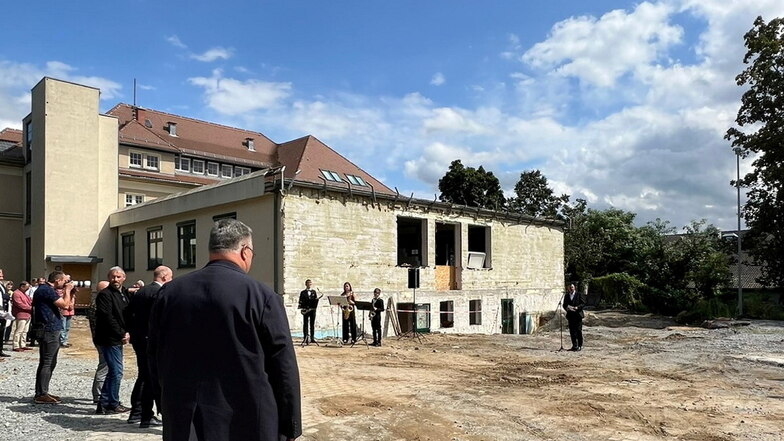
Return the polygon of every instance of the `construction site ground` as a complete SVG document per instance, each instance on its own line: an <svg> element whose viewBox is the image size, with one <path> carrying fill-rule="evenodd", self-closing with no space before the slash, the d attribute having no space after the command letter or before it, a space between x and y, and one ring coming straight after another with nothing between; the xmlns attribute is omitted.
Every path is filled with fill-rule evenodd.
<svg viewBox="0 0 784 441"><path fill-rule="evenodd" d="M382 347L367 347L362 341L351 348L331 341L303 347L295 341L302 382L303 441L360 440L452 441L557 440L782 440L784 435L784 322L752 321L750 325L710 330L697 327L681 327L666 318L611 312L588 312L584 327L585 346L582 352L559 351L562 340L556 317L534 335L478 335L426 334L422 337L386 337ZM62 364L70 357L89 358L95 355L85 323L80 321L72 332L75 346L63 352ZM126 351L126 382L135 379L133 354L129 347ZM123 439L159 439L160 432L123 435ZM568 332L564 321L563 347L570 348Z"/></svg>

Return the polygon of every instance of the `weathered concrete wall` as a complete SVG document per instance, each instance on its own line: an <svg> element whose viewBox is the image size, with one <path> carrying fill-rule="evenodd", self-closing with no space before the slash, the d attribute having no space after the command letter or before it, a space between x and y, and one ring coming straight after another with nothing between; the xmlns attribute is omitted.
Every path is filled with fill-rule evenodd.
<svg viewBox="0 0 784 441"><path fill-rule="evenodd" d="M407 287L409 267L397 265L397 220L399 216L426 219L427 265L420 269L420 287L417 291L417 303L430 303L433 314L430 330L447 332L500 333L500 299L513 299L515 317L524 312L534 315L542 311L554 309L563 290L563 233L558 228L538 225L528 225L479 217L473 213L466 213L431 210L426 206L385 201L375 203L365 197L296 188L284 198L282 213L283 267L283 292L293 332L301 331L302 317L296 309L299 294L308 278L324 294L317 317L317 325L322 331L331 333L334 321L339 322L339 315L330 311L326 296L341 294L343 282L350 281L359 300L369 300L375 287L381 288L385 300L393 296L397 302L411 302L413 292ZM457 267L458 290L436 291L435 262L436 223L455 224L459 259ZM490 249L492 268L467 269L468 249L467 229L469 225L488 226L491 232ZM454 301L454 327L440 329L438 317L439 301ZM468 301L482 299L482 325L469 325Z"/></svg>

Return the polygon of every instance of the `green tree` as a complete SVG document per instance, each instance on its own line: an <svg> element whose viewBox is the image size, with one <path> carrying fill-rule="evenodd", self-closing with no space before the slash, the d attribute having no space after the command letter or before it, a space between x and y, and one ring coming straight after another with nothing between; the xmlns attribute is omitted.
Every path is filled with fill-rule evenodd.
<svg viewBox="0 0 784 441"><path fill-rule="evenodd" d="M749 86L743 95L736 119L737 127L731 127L724 137L731 141L736 153L745 157L754 153L753 171L741 179L740 185L749 188L747 201L743 212L749 231L743 238L749 246L749 252L756 262L762 266L762 275L758 280L763 284L780 287L784 286L784 188L784 19L777 18L767 23L759 16L744 37L747 50L743 62L749 66L736 77L738 86Z"/></svg>
<svg viewBox="0 0 784 441"><path fill-rule="evenodd" d="M499 209L505 206L505 198L498 179L492 172L487 171L481 166L477 169L470 167L465 167L460 160L454 160L451 164L448 171L439 181L440 200L468 206L479 207L489 209Z"/></svg>
<svg viewBox="0 0 784 441"><path fill-rule="evenodd" d="M627 272L634 267L636 260L638 237L638 232L633 223L636 214L612 208L605 210L588 209L583 213L575 213L567 209L572 215L567 221L569 228L565 236L565 264L568 277L574 280L586 283L595 277L616 273Z"/></svg>
<svg viewBox="0 0 784 441"><path fill-rule="evenodd" d="M507 200L507 207L513 211L537 217L543 217L556 218L562 206L569 201L569 196L565 194L559 196L555 196L553 190L549 187L547 179L539 170L521 172L519 180L514 187L515 195Z"/></svg>

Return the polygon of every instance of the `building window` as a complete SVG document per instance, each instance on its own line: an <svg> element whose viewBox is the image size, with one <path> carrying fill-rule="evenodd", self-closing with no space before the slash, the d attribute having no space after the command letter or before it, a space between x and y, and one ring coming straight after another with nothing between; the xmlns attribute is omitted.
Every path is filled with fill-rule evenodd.
<svg viewBox="0 0 784 441"><path fill-rule="evenodd" d="M25 127L26 155L26 163L30 163L32 156L32 148L33 132L33 128L32 121L28 121Z"/></svg>
<svg viewBox="0 0 784 441"><path fill-rule="evenodd" d="M450 328L454 327L454 302L450 300L451 301L440 301L440 328Z"/></svg>
<svg viewBox="0 0 784 441"><path fill-rule="evenodd" d="M219 164L212 162L208 162L207 165L207 174L210 176L218 176L219 172Z"/></svg>
<svg viewBox="0 0 784 441"><path fill-rule="evenodd" d="M469 300L469 325L482 325L482 305L481 298L477 300Z"/></svg>
<svg viewBox="0 0 784 441"><path fill-rule="evenodd" d="M143 165L143 156L141 153L137 152L129 152L129 167L136 168L141 168Z"/></svg>
<svg viewBox="0 0 784 441"><path fill-rule="evenodd" d="M235 177L242 176L251 172L250 168L246 167L235 166L234 169L234 175Z"/></svg>
<svg viewBox="0 0 784 441"><path fill-rule="evenodd" d="M226 213L213 216L213 222L216 222L222 219L232 219L236 220L237 216L236 212L232 212L230 213Z"/></svg>
<svg viewBox="0 0 784 441"><path fill-rule="evenodd" d="M367 186L366 182L361 178L361 177L349 174L345 174L349 182L354 185L363 186Z"/></svg>
<svg viewBox="0 0 784 441"><path fill-rule="evenodd" d="M178 267L182 268L187 267L195 267L196 263L196 234L195 221L190 221L177 224L178 232Z"/></svg>
<svg viewBox="0 0 784 441"><path fill-rule="evenodd" d="M169 122L168 125L168 131L171 136L177 136L177 124L173 122Z"/></svg>
<svg viewBox="0 0 784 441"><path fill-rule="evenodd" d="M148 270L153 270L157 267L163 264L163 231L161 226L147 231L148 247Z"/></svg>
<svg viewBox="0 0 784 441"><path fill-rule="evenodd" d="M335 172L327 170L321 170L322 175L324 176L326 180L337 182L343 182L343 181L339 174Z"/></svg>
<svg viewBox="0 0 784 441"><path fill-rule="evenodd" d="M121 238L122 258L122 268L126 271L134 271L135 267L135 233L131 232L122 234Z"/></svg>
<svg viewBox="0 0 784 441"><path fill-rule="evenodd" d="M418 267L427 265L427 242L426 238L427 224L427 219L397 217L397 265L402 266L411 266Z"/></svg>
<svg viewBox="0 0 784 441"><path fill-rule="evenodd" d="M232 165L224 164L222 165L221 166L221 177L226 178L231 178L233 175L233 169Z"/></svg>
<svg viewBox="0 0 784 441"><path fill-rule="evenodd" d="M144 201L144 195L136 194L126 194L126 198L125 205L126 207L143 203Z"/></svg>
<svg viewBox="0 0 784 441"><path fill-rule="evenodd" d="M195 160L195 158L192 162L192 172L195 174L204 174L205 170L205 162L202 160Z"/></svg>
<svg viewBox="0 0 784 441"><path fill-rule="evenodd" d="M191 170L191 162L190 158L179 157L175 157L175 169L179 171L183 171L188 172Z"/></svg>
<svg viewBox="0 0 784 441"><path fill-rule="evenodd" d="M32 205L32 196L31 194L32 190L32 186L31 171L27 171L25 177L25 224L28 225L31 223Z"/></svg>
<svg viewBox="0 0 784 441"><path fill-rule="evenodd" d="M147 155L146 158L146 168L149 169L155 170L159 170L160 162L160 158L156 155Z"/></svg>
<svg viewBox="0 0 784 441"><path fill-rule="evenodd" d="M249 151L255 151L254 139L252 138L246 138L246 144Z"/></svg>
<svg viewBox="0 0 784 441"><path fill-rule="evenodd" d="M490 252L491 228L486 226L468 225L468 260L467 267L476 269L481 268L491 268Z"/></svg>

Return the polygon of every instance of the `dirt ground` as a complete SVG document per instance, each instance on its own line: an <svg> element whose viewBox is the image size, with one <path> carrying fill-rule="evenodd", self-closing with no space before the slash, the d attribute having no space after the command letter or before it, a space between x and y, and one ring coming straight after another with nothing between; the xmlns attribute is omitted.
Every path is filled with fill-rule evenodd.
<svg viewBox="0 0 784 441"><path fill-rule="evenodd" d="M784 440L784 323L753 321L750 326L714 330L680 327L666 319L613 312L588 313L585 329L585 349L581 352L559 352L561 336L556 322L552 322L536 335L462 335L428 334L421 339L388 337L381 348L364 346L340 347L330 342L303 347L295 342L302 379L304 441L350 440L442 440L451 441L512 440L650 440L668 439L710 441L731 440ZM89 348L74 348L73 355L90 356ZM564 328L564 347L570 347L568 333ZM126 380L136 375L132 369L126 369Z"/></svg>

